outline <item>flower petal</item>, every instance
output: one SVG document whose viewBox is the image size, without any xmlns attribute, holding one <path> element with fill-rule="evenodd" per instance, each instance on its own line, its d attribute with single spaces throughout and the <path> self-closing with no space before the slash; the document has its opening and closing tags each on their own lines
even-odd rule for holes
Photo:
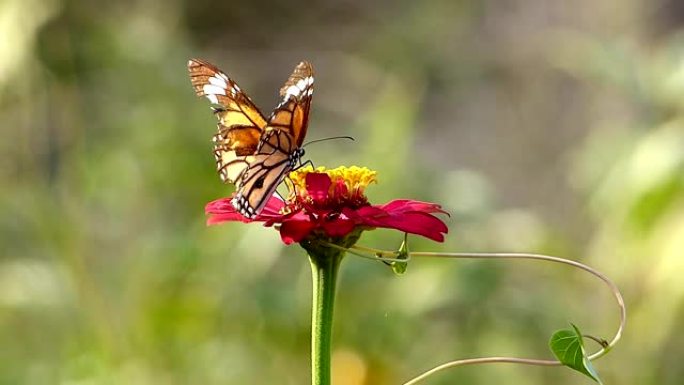
<svg viewBox="0 0 684 385">
<path fill-rule="evenodd" d="M 219 224 L 224 222 L 239 221 L 247 223 L 251 221 L 238 213 L 230 203 L 232 198 L 221 198 L 208 203 L 205 207 L 205 213 L 209 215 L 207 219 L 207 225 L 212 225 Z"/>
<path fill-rule="evenodd" d="M 381 206 L 384 209 L 388 211 L 418 211 L 430 213 L 441 213 L 449 215 L 446 211 L 442 210 L 440 205 L 433 203 L 403 199 L 397 199 L 399 200 L 394 200 Z"/>
<path fill-rule="evenodd" d="M 285 206 L 285 202 L 275 194 L 267 201 L 266 205 L 261 212 L 257 217 L 256 220 L 264 220 L 272 218 L 279 218 L 283 216 L 282 210 Z"/>
<path fill-rule="evenodd" d="M 227 198 L 221 198 L 210 202 L 205 205 L 205 212 L 206 214 L 222 212 L 227 211 L 235 211 L 232 206 L 231 201 L 231 197 Z"/>
<path fill-rule="evenodd" d="M 354 230 L 356 223 L 348 217 L 343 214 L 337 218 L 330 220 L 323 221 L 321 225 L 325 231 L 328 236 L 335 237 L 341 237 L 345 236 Z"/>
<path fill-rule="evenodd" d="M 386 220 L 380 221 L 383 227 L 393 228 L 405 232 L 420 235 L 439 242 L 444 242 L 444 234 L 448 233 L 448 228 L 440 219 L 430 214 L 422 212 L 409 212 L 401 214 L 401 218 L 394 218 L 391 216 Z"/>
<path fill-rule="evenodd" d="M 394 201 L 382 206 L 367 206 L 357 210 L 353 215 L 358 224 L 375 227 L 396 229 L 405 232 L 423 236 L 441 243 L 444 239 L 444 235 L 448 232 L 447 226 L 438 218 L 430 214 L 432 212 L 443 212 L 438 205 L 421 202 L 406 200 Z"/>
<path fill-rule="evenodd" d="M 286 244 L 291 244 L 302 240 L 316 227 L 315 223 L 311 222 L 310 220 L 294 219 L 285 219 L 280 227 L 280 233 L 282 241 Z"/>
<path fill-rule="evenodd" d="M 306 188 L 308 195 L 312 198 L 314 202 L 324 202 L 328 197 L 330 187 L 332 183 L 329 175 L 325 173 L 319 173 L 313 172 L 306 175 Z"/>
<path fill-rule="evenodd" d="M 210 215 L 207 221 L 207 225 L 219 224 L 224 222 L 237 221 L 248 223 L 258 221 L 278 222 L 284 215 L 280 213 L 286 204 L 281 199 L 274 195 L 268 200 L 266 205 L 260 214 L 255 219 L 249 219 L 238 213 L 232 205 L 231 201 L 232 197 L 226 198 L 221 198 L 208 203 L 205 207 L 205 213 Z"/>
<path fill-rule="evenodd" d="M 339 179 L 334 182 L 333 192 L 331 193 L 332 197 L 345 197 L 349 195 L 349 191 L 347 185 L 344 180 Z"/>
</svg>

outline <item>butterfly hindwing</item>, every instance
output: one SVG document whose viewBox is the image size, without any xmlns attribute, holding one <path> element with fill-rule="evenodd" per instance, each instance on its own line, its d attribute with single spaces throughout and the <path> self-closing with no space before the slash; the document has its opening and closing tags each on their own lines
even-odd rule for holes
<svg viewBox="0 0 684 385">
<path fill-rule="evenodd" d="M 282 130 L 267 128 L 262 139 L 258 150 L 249 166 L 245 171 L 239 184 L 236 195 L 233 200 L 233 204 L 237 210 L 246 217 L 252 217 L 260 212 L 266 204 L 268 200 L 275 192 L 278 186 L 297 163 L 302 150 L 296 149 L 292 154 L 282 149 L 291 146 L 292 140 L 289 134 Z"/>
</svg>

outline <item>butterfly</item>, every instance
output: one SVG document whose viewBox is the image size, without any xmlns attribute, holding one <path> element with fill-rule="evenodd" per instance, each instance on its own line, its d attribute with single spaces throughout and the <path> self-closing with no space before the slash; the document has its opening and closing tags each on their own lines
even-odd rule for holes
<svg viewBox="0 0 684 385">
<path fill-rule="evenodd" d="M 199 59 L 192 59 L 187 63 L 192 84 L 197 95 L 207 97 L 212 104 L 217 105 L 211 108 L 218 120 L 218 133 L 213 136 L 215 158 L 219 175 L 224 183 L 236 184 L 236 192 L 231 202 L 236 211 L 247 218 L 253 219 L 260 213 L 285 177 L 300 164 L 305 151 L 302 147 L 307 129 L 314 82 L 312 65 L 305 61 L 298 64 L 280 91 L 281 101 L 268 118 L 265 118 L 255 105 L 236 83 L 214 65 Z"/>
</svg>

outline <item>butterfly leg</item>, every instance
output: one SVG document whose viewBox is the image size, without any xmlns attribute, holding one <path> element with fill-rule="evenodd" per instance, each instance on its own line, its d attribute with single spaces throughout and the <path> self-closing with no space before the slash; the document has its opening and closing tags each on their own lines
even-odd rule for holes
<svg viewBox="0 0 684 385">
<path fill-rule="evenodd" d="M 286 201 L 286 198 L 277 190 L 275 190 L 275 194 L 283 201 Z"/>
<path fill-rule="evenodd" d="M 296 171 L 307 166 L 307 165 L 311 165 L 312 169 L 316 170 L 315 169 L 315 165 L 311 160 L 307 160 L 306 162 L 301 163 L 296 167 L 292 169 L 292 171 Z M 289 177 L 289 176 L 284 177 L 286 178 L 289 183 L 287 183 L 288 188 L 289 190 L 291 185 L 294 191 L 291 192 L 297 193 L 295 185 Z"/>
<path fill-rule="evenodd" d="M 286 183 L 285 184 L 287 188 L 289 194 L 294 194 L 295 196 L 297 192 L 296 189 L 295 185 L 292 180 L 289 176 L 286 176 L 285 179 Z"/>
<path fill-rule="evenodd" d="M 298 170 L 307 166 L 307 165 L 311 165 L 311 166 L 315 171 L 315 166 L 313 162 L 310 160 L 305 161 L 307 162 L 302 163 L 292 170 L 294 171 Z"/>
</svg>

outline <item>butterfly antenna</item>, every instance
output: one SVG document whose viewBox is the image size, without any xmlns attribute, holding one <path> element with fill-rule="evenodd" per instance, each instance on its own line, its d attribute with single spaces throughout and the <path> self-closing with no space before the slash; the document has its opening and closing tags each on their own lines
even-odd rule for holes
<svg viewBox="0 0 684 385">
<path fill-rule="evenodd" d="M 349 136 L 335 136 L 337 137 L 332 137 L 315 140 L 310 141 L 302 145 L 302 147 L 304 147 L 310 144 L 324 141 L 342 139 L 347 139 L 352 141 L 356 141 L 355 140 L 353 137 Z"/>
</svg>

